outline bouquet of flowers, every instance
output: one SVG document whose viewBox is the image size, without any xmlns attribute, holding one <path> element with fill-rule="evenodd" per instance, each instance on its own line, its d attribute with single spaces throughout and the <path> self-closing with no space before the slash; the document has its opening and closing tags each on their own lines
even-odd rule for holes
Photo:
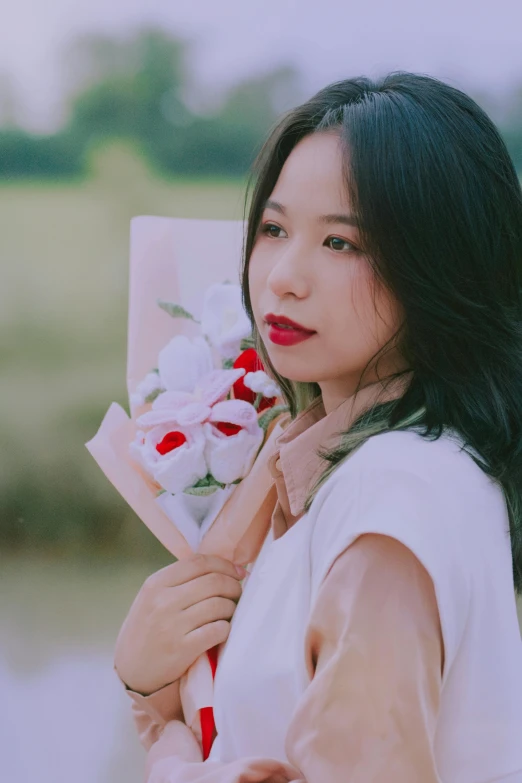
<svg viewBox="0 0 522 783">
<path fill-rule="evenodd" d="M 175 335 L 158 354 L 157 367 L 149 372 L 139 384 L 131 399 L 137 408 L 150 403 L 151 409 L 136 417 L 138 432 L 129 447 L 132 455 L 151 481 L 157 493 L 156 502 L 195 551 L 235 487 L 249 472 L 263 442 L 269 425 L 283 409 L 275 403 L 282 393 L 265 372 L 253 346 L 250 323 L 242 307 L 240 286 L 230 283 L 210 285 L 205 294 L 201 323 L 180 304 L 161 301 L 157 304 L 172 317 L 189 319 L 200 325 L 202 335 L 191 339 L 183 335 Z"/>
<path fill-rule="evenodd" d="M 237 278 L 244 225 L 238 221 L 212 221 L 143 217 L 132 220 L 127 370 L 130 416 L 115 402 L 110 406 L 95 437 L 85 445 L 114 486 L 154 534 L 175 557 L 184 558 L 197 551 L 216 554 L 246 566 L 254 560 L 267 533 L 275 500 L 275 490 L 266 463 L 280 429 L 279 417 L 285 410 L 278 387 L 266 374 L 253 344 L 250 322 L 242 306 L 240 286 L 229 279 Z M 200 741 L 205 759 L 210 751 L 214 727 L 212 707 L 213 679 L 217 662 L 217 647 L 197 660 L 180 680 L 180 691 L 185 720 Z M 261 449 L 267 457 L 256 461 Z"/>
</svg>

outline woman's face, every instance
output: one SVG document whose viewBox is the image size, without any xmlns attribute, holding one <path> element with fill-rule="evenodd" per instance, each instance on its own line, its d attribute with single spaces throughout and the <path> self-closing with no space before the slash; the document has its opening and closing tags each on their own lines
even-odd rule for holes
<svg viewBox="0 0 522 783">
<path fill-rule="evenodd" d="M 256 324 L 273 366 L 280 375 L 293 381 L 316 382 L 321 386 L 325 406 L 331 408 L 353 393 L 367 363 L 395 332 L 400 324 L 400 305 L 376 282 L 367 258 L 360 250 L 359 236 L 343 181 L 340 142 L 337 132 L 323 132 L 307 136 L 294 148 L 286 161 L 261 217 L 259 233 L 250 259 L 249 272 L 250 295 Z M 380 378 L 401 366 L 400 357 L 393 351 L 379 362 Z M 368 369 L 362 385 L 376 380 L 377 376 Z"/>
</svg>

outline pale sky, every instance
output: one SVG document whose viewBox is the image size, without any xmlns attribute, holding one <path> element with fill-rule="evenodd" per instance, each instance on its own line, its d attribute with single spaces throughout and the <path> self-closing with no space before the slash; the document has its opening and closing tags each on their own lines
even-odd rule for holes
<svg viewBox="0 0 522 783">
<path fill-rule="evenodd" d="M 122 36 L 144 23 L 156 22 L 168 30 L 194 39 L 193 65 L 199 80 L 211 90 L 220 90 L 248 74 L 268 69 L 284 61 L 296 62 L 304 73 L 306 89 L 311 92 L 334 80 L 362 74 L 374 76 L 396 68 L 432 74 L 465 89 L 482 89 L 500 94 L 522 80 L 522 0 L 436 0 L 430 3 L 419 0 L 272 0 L 106 0 L 4 0 L 0 29 L 0 72 L 11 74 L 26 106 L 26 123 L 36 129 L 52 128 L 60 118 L 61 94 L 67 77 L 60 62 L 61 48 L 78 34 L 98 30 Z"/>
</svg>

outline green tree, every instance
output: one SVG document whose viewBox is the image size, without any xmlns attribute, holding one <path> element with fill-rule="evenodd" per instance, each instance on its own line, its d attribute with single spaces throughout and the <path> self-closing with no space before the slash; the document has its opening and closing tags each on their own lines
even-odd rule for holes
<svg viewBox="0 0 522 783">
<path fill-rule="evenodd" d="M 28 133 L 21 129 L 0 129 L 0 179 L 15 179 L 26 178 L 45 179 L 79 177 L 85 173 L 83 150 L 81 144 L 68 133 L 60 133 L 52 135 L 42 136 Z"/>
<path fill-rule="evenodd" d="M 36 136 L 14 127 L 0 131 L 0 177 L 61 177 L 81 174 L 85 171 L 90 149 L 102 140 L 120 138 L 135 142 L 160 174 L 167 177 L 177 175 L 244 176 L 269 129 L 282 111 L 291 107 L 301 98 L 299 74 L 291 65 L 283 65 L 257 76 L 245 79 L 230 89 L 217 109 L 205 115 L 191 109 L 185 96 L 190 95 L 190 105 L 198 105 L 198 86 L 191 77 L 187 62 L 188 42 L 153 28 L 146 28 L 127 38 L 120 39 L 92 34 L 79 39 L 69 46 L 64 55 L 64 70 L 68 75 L 68 117 L 64 130 L 49 136 Z"/>
<path fill-rule="evenodd" d="M 168 173 L 233 175 L 242 176 L 246 174 L 268 131 L 276 121 L 282 111 L 288 109 L 296 103 L 300 96 L 301 87 L 299 73 L 292 66 L 281 66 L 266 74 L 242 81 L 230 90 L 221 107 L 209 116 L 193 116 L 184 126 L 173 129 L 167 134 L 152 133 L 149 154 L 159 169 Z"/>
<path fill-rule="evenodd" d="M 71 131 L 88 142 L 101 137 L 115 137 L 120 136 L 137 139 L 146 143 L 151 130 L 157 133 L 171 129 L 172 117 L 175 110 L 184 116 L 188 113 L 180 97 L 185 78 L 184 69 L 185 43 L 156 30 L 145 30 L 127 40 L 121 41 L 106 38 L 89 37 L 82 39 L 78 46 L 71 49 L 68 58 L 71 62 L 71 68 L 80 86 L 71 102 Z"/>
<path fill-rule="evenodd" d="M 299 75 L 292 66 L 282 66 L 260 76 L 244 80 L 229 91 L 220 107 L 210 115 L 197 115 L 189 108 L 184 98 L 188 90 L 197 91 L 197 85 L 189 82 L 190 74 L 185 63 L 189 43 L 157 30 L 147 29 L 124 41 L 90 36 L 82 39 L 68 54 L 68 68 L 77 87 L 71 101 L 70 132 L 87 146 L 101 137 L 125 137 L 137 141 L 157 170 L 165 176 L 178 174 L 239 175 L 245 174 L 264 136 L 282 109 L 289 108 L 299 92 Z"/>
<path fill-rule="evenodd" d="M 518 172 L 522 175 L 522 83 L 513 92 L 510 103 L 510 107 L 505 120 L 502 125 L 502 131 L 510 153 Z"/>
</svg>

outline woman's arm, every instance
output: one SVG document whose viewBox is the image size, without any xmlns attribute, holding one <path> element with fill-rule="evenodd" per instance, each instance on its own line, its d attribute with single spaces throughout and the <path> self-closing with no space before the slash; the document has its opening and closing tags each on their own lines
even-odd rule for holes
<svg viewBox="0 0 522 783">
<path fill-rule="evenodd" d="M 131 690 L 119 675 L 115 665 L 114 670 L 126 693 L 131 701 L 132 716 L 139 740 L 145 750 L 149 751 L 152 745 L 158 741 L 167 723 L 175 720 L 184 722 L 184 717 L 180 697 L 180 681 L 177 680 L 147 695 Z"/>
<path fill-rule="evenodd" d="M 225 641 L 229 634 L 230 621 L 242 591 L 241 581 L 246 572 L 221 557 L 198 554 L 191 558 L 168 565 L 148 577 L 139 591 L 119 632 L 115 652 L 114 669 L 131 699 L 133 716 L 140 740 L 146 751 L 158 738 L 168 720 L 183 719 L 179 693 L 180 679 L 194 661 L 207 650 Z"/>
<path fill-rule="evenodd" d="M 381 780 L 392 783 L 439 783 L 433 755 L 433 740 L 439 707 L 443 662 L 443 645 L 438 611 L 432 580 L 413 552 L 396 540 L 385 535 L 363 534 L 337 558 L 320 587 L 306 634 L 306 657 L 312 680 L 299 702 L 286 736 L 287 765 L 271 759 L 242 759 L 229 763 L 202 761 L 199 746 L 189 729 L 177 720 L 168 723 L 162 736 L 149 752 L 147 764 L 147 783 L 277 783 L 288 780 L 303 783 L 374 783 Z"/>
</svg>

